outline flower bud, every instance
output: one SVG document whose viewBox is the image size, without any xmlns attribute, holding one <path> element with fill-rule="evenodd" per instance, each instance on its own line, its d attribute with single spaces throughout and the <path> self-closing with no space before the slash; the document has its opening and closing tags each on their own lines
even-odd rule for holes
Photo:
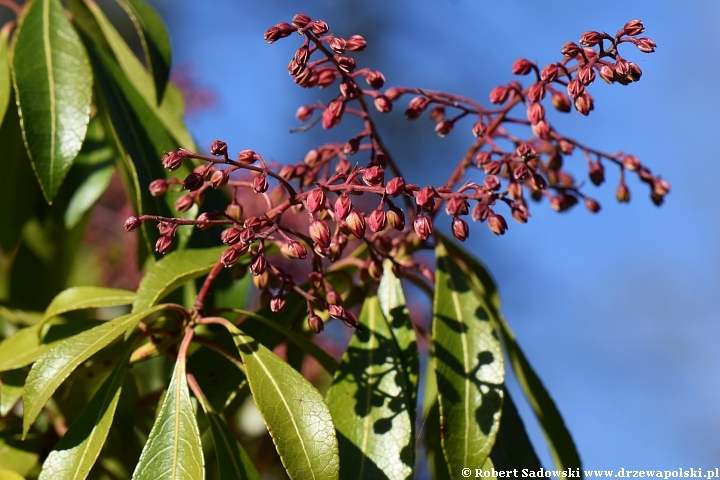
<svg viewBox="0 0 720 480">
<path fill-rule="evenodd" d="M 550 206 L 554 211 L 558 212 L 562 212 L 568 209 L 568 206 L 566 202 L 566 197 L 560 195 L 550 197 Z"/>
<path fill-rule="evenodd" d="M 308 15 L 299 13 L 299 14 L 294 15 L 292 22 L 293 25 L 299 28 L 303 28 L 307 26 L 312 20 L 311 19 Z"/>
<path fill-rule="evenodd" d="M 639 50 L 644 53 L 651 53 L 655 52 L 656 44 L 654 41 L 648 38 L 641 38 L 637 41 L 636 45 Z"/>
<path fill-rule="evenodd" d="M 313 109 L 307 106 L 300 106 L 296 112 L 296 117 L 299 121 L 304 122 L 308 120 L 312 117 Z"/>
<path fill-rule="evenodd" d="M 490 212 L 489 208 L 486 204 L 478 202 L 473 208 L 471 216 L 474 221 L 479 221 L 483 222 L 487 219 Z"/>
<path fill-rule="evenodd" d="M 194 191 L 198 190 L 203 186 L 204 182 L 203 176 L 198 173 L 193 172 L 187 176 L 183 182 L 183 188 L 187 190 Z"/>
<path fill-rule="evenodd" d="M 664 196 L 663 195 L 659 195 L 655 192 L 651 192 L 651 199 L 653 203 L 657 206 L 663 205 L 662 204 L 664 200 Z"/>
<path fill-rule="evenodd" d="M 346 73 L 351 73 L 355 70 L 356 64 L 355 60 L 353 58 L 349 57 L 340 56 L 336 56 L 335 58 L 337 62 L 338 66 L 340 70 Z"/>
<path fill-rule="evenodd" d="M 235 246 L 231 246 L 231 247 L 225 250 L 222 254 L 220 260 L 223 265 L 227 268 L 235 264 L 243 254 L 242 249 Z"/>
<path fill-rule="evenodd" d="M 545 111 L 543 106 L 539 103 L 533 103 L 527 107 L 527 117 L 531 124 L 534 125 L 538 123 L 543 119 L 545 115 Z"/>
<path fill-rule="evenodd" d="M 437 193 L 435 189 L 431 186 L 427 186 L 415 193 L 415 197 L 417 205 L 423 209 L 427 211 L 433 211 L 435 204 L 435 200 Z"/>
<path fill-rule="evenodd" d="M 478 121 L 474 123 L 471 129 L 471 133 L 477 138 L 478 138 L 482 137 L 485 133 L 486 129 L 486 127 L 482 122 L 482 120 L 478 120 Z"/>
<path fill-rule="evenodd" d="M 626 23 L 623 28 L 624 35 L 634 36 L 638 35 L 644 32 L 644 26 L 641 20 L 631 20 Z"/>
<path fill-rule="evenodd" d="M 338 218 L 343 219 L 347 217 L 349 213 L 352 208 L 352 202 L 347 194 L 341 194 L 337 199 L 334 205 L 334 210 L 335 214 Z"/>
<path fill-rule="evenodd" d="M 576 110 L 580 113 L 586 116 L 594 109 L 594 104 L 592 96 L 588 92 L 583 92 L 580 96 L 575 99 L 574 104 Z"/>
<path fill-rule="evenodd" d="M 370 186 L 374 186 L 382 184 L 384 179 L 384 171 L 382 167 L 378 166 L 374 166 L 372 167 L 366 168 L 363 172 L 362 176 L 365 183 Z"/>
<path fill-rule="evenodd" d="M 567 91 L 570 97 L 574 99 L 581 95 L 584 91 L 584 86 L 577 77 L 570 81 L 567 87 Z"/>
<path fill-rule="evenodd" d="M 267 180 L 266 175 L 262 174 L 254 178 L 253 183 L 253 188 L 256 193 L 265 193 L 268 189 L 269 186 Z"/>
<path fill-rule="evenodd" d="M 493 212 L 489 212 L 487 219 L 487 223 L 489 228 L 494 234 L 499 235 L 503 235 L 507 229 L 507 224 L 504 218 L 500 215 L 496 214 Z"/>
<path fill-rule="evenodd" d="M 254 257 L 251 262 L 250 267 L 251 271 L 254 276 L 258 276 L 264 273 L 267 267 L 267 261 L 264 255 L 260 254 Z"/>
<path fill-rule="evenodd" d="M 532 69 L 533 63 L 526 59 L 520 58 L 514 62 L 512 66 L 512 70 L 513 74 L 520 75 L 525 75 L 529 73 Z"/>
<path fill-rule="evenodd" d="M 405 226 L 405 218 L 404 214 L 401 210 L 396 207 L 390 207 L 386 215 L 388 225 L 393 228 L 399 231 L 403 230 Z"/>
<path fill-rule="evenodd" d="M 571 108 L 570 100 L 568 96 L 561 92 L 557 91 L 552 93 L 551 101 L 554 108 L 559 111 L 565 113 L 570 112 Z"/>
<path fill-rule="evenodd" d="M 369 276 L 374 280 L 378 281 L 382 278 L 383 272 L 383 268 L 382 261 L 376 258 L 372 258 L 369 262 L 367 267 Z"/>
<path fill-rule="evenodd" d="M 509 93 L 507 88 L 503 86 L 497 86 L 491 90 L 489 95 L 491 103 L 496 104 L 503 104 L 507 99 Z"/>
<path fill-rule="evenodd" d="M 285 297 L 280 294 L 276 294 L 278 295 L 273 296 L 270 302 L 270 310 L 276 313 L 280 312 L 285 308 L 286 302 Z"/>
<path fill-rule="evenodd" d="M 336 99 L 331 101 L 328 106 L 323 113 L 322 118 L 322 129 L 328 129 L 333 127 L 340 123 L 345 107 L 345 102 L 341 99 Z"/>
<path fill-rule="evenodd" d="M 671 188 L 669 183 L 665 180 L 660 178 L 656 178 L 653 182 L 652 187 L 653 185 L 653 192 L 658 195 L 663 196 L 669 193 Z"/>
<path fill-rule="evenodd" d="M 163 255 L 167 253 L 171 250 L 172 246 L 172 237 L 168 235 L 160 236 L 156 242 L 155 251 Z"/>
<path fill-rule="evenodd" d="M 366 226 L 366 222 L 364 216 L 354 209 L 352 209 L 346 218 L 346 225 L 349 230 L 356 238 L 361 239 L 365 236 Z"/>
<path fill-rule="evenodd" d="M 386 95 L 378 94 L 374 99 L 374 105 L 377 110 L 382 113 L 389 113 L 392 109 L 392 102 Z"/>
<path fill-rule="evenodd" d="M 232 227 L 225 230 L 221 233 L 221 240 L 224 244 L 233 245 L 237 244 L 240 240 L 241 230 L 236 227 Z"/>
<path fill-rule="evenodd" d="M 579 46 L 573 42 L 566 42 L 561 49 L 561 53 L 565 56 L 573 58 L 580 54 L 581 50 Z"/>
<path fill-rule="evenodd" d="M 285 244 L 281 250 L 284 255 L 288 258 L 293 259 L 305 259 L 307 255 L 307 249 L 300 243 L 296 241 L 290 241 Z"/>
<path fill-rule="evenodd" d="M 500 162 L 496 161 L 488 161 L 488 162 L 484 164 L 483 169 L 484 173 L 490 175 L 494 175 L 500 173 L 500 172 L 502 165 Z"/>
<path fill-rule="evenodd" d="M 430 103 L 430 99 L 424 96 L 415 96 L 409 103 L 407 110 L 405 111 L 405 115 L 409 120 L 413 120 L 418 118 L 424 111 Z M 388 95 L 388 92 L 385 94 Z"/>
<path fill-rule="evenodd" d="M 338 74 L 332 69 L 318 69 L 318 75 L 317 84 L 320 88 L 324 88 L 332 84 L 336 79 Z"/>
<path fill-rule="evenodd" d="M 469 234 L 469 230 L 467 222 L 462 219 L 455 217 L 452 222 L 452 230 L 454 237 L 460 241 L 464 242 L 468 238 Z"/>
<path fill-rule="evenodd" d="M 324 327 L 324 323 L 320 317 L 316 315 L 310 315 L 308 319 L 308 325 L 311 331 L 313 331 L 316 335 L 323 331 Z"/>
<path fill-rule="evenodd" d="M 629 62 L 630 72 L 627 78 L 632 81 L 636 82 L 639 81 L 642 75 L 642 71 L 638 65 L 632 62 Z"/>
<path fill-rule="evenodd" d="M 445 137 L 449 133 L 451 132 L 454 126 L 454 122 L 450 120 L 444 120 L 436 124 L 435 129 L 436 133 L 441 137 Z"/>
<path fill-rule="evenodd" d="M 541 75 L 541 79 L 546 82 L 552 82 L 557 78 L 558 74 L 558 68 L 557 64 L 549 64 L 542 70 Z"/>
<path fill-rule="evenodd" d="M 365 74 L 366 81 L 369 86 L 374 89 L 377 90 L 383 87 L 385 82 L 385 77 L 381 72 L 373 70 L 368 70 Z"/>
<path fill-rule="evenodd" d="M 628 61 L 622 58 L 618 55 L 616 60 L 615 67 L 615 71 L 619 76 L 623 77 L 627 77 L 630 73 L 630 65 Z"/>
<path fill-rule="evenodd" d="M 421 214 L 416 217 L 414 224 L 415 231 L 422 240 L 427 240 L 431 236 L 433 229 L 431 224 L 427 217 Z"/>
<path fill-rule="evenodd" d="M 591 162 L 588 167 L 589 178 L 593 184 L 597 186 L 601 185 L 604 181 L 604 168 L 602 164 L 598 161 L 599 162 Z"/>
<path fill-rule="evenodd" d="M 585 198 L 584 202 L 586 209 L 590 211 L 590 212 L 597 213 L 601 208 L 599 203 L 593 199 L 589 198 Z"/>
<path fill-rule="evenodd" d="M 257 154 L 252 150 L 247 149 L 240 152 L 239 151 L 238 160 L 239 162 L 251 164 L 255 162 L 257 159 Z"/>
<path fill-rule="evenodd" d="M 243 213 L 243 209 L 241 205 L 233 203 L 226 207 L 226 215 L 231 219 L 236 221 L 240 221 Z"/>
<path fill-rule="evenodd" d="M 391 87 L 385 91 L 385 95 L 392 101 L 393 101 L 400 97 L 402 93 L 401 89 L 397 87 Z"/>
<path fill-rule="evenodd" d="M 600 67 L 599 74 L 601 79 L 607 83 L 611 84 L 616 81 L 616 76 L 614 67 L 608 65 L 604 65 Z"/>
<path fill-rule="evenodd" d="M 523 194 L 522 184 L 518 182 L 510 182 L 507 187 L 508 195 L 512 198 L 516 200 L 521 199 Z"/>
<path fill-rule="evenodd" d="M 366 46 L 366 42 L 362 36 L 358 35 L 353 35 L 347 40 L 346 45 L 346 49 L 350 51 L 360 51 L 364 50 Z"/>
<path fill-rule="evenodd" d="M 316 188 L 310 192 L 307 198 L 307 207 L 309 212 L 315 213 L 325 207 L 326 199 L 325 195 L 322 189 Z"/>
<path fill-rule="evenodd" d="M 175 209 L 179 212 L 185 212 L 189 210 L 192 206 L 194 202 L 193 196 L 189 194 L 185 194 L 178 198 L 174 203 Z"/>
<path fill-rule="evenodd" d="M 602 41 L 602 34 L 596 31 L 589 31 L 582 34 L 579 41 L 580 44 L 586 47 L 591 47 L 596 45 Z"/>
<path fill-rule="evenodd" d="M 131 216 L 126 219 L 124 226 L 125 230 L 129 232 L 132 231 L 136 230 L 138 228 L 142 225 L 142 221 L 136 216 Z"/>
<path fill-rule="evenodd" d="M 217 156 L 226 156 L 227 154 L 228 148 L 226 143 L 217 139 L 216 141 L 212 142 L 210 149 L 210 154 Z"/>
<path fill-rule="evenodd" d="M 528 88 L 527 99 L 532 103 L 536 103 L 540 101 L 544 98 L 545 94 L 545 85 L 541 82 L 537 82 L 530 86 L 529 90 Z"/>
<path fill-rule="evenodd" d="M 483 182 L 483 187 L 489 191 L 495 191 L 500 189 L 501 183 L 497 176 L 491 175 L 485 178 Z M 518 168 L 524 167 L 526 172 L 528 167 L 521 163 Z"/>
<path fill-rule="evenodd" d="M 377 232 L 381 231 L 385 228 L 387 221 L 387 217 L 385 212 L 383 208 L 378 208 L 371 213 L 368 221 L 370 228 L 373 232 Z"/>
<path fill-rule="evenodd" d="M 518 202 L 514 202 L 511 208 L 511 213 L 513 217 L 517 222 L 522 224 L 527 223 L 528 219 L 530 215 L 528 210 L 524 203 Z"/>
<path fill-rule="evenodd" d="M 469 206 L 467 201 L 463 198 L 455 197 L 451 197 L 446 203 L 445 210 L 448 215 L 452 216 L 456 216 L 467 215 L 469 210 Z"/>
<path fill-rule="evenodd" d="M 577 78 L 583 85 L 587 86 L 593 83 L 595 79 L 596 75 L 594 69 L 590 66 L 583 66 L 578 69 L 577 74 Z"/>
<path fill-rule="evenodd" d="M 167 235 L 174 236 L 178 226 L 177 224 L 169 222 L 162 221 L 157 224 L 158 233 L 162 236 Z"/>
<path fill-rule="evenodd" d="M 624 203 L 628 203 L 630 200 L 630 192 L 626 185 L 622 183 L 617 187 L 616 192 L 616 197 L 619 202 Z"/>
<path fill-rule="evenodd" d="M 338 54 L 342 54 L 345 51 L 346 47 L 346 41 L 343 39 L 338 37 L 334 37 L 332 38 L 331 38 L 328 44 L 333 51 Z"/>
<path fill-rule="evenodd" d="M 330 243 L 330 234 L 329 229 L 327 225 L 324 221 L 320 220 L 313 220 L 310 224 L 309 229 L 309 233 L 314 242 L 318 245 L 323 248 L 329 247 Z"/>
<path fill-rule="evenodd" d="M 149 184 L 149 190 L 152 196 L 155 197 L 160 196 L 166 193 L 168 189 L 168 182 L 164 179 L 156 179 Z"/>
<path fill-rule="evenodd" d="M 171 171 L 177 170 L 182 164 L 183 156 L 177 151 L 172 151 L 170 152 L 166 152 L 162 159 L 162 163 L 165 168 Z"/>
<path fill-rule="evenodd" d="M 386 192 L 389 196 L 396 197 L 401 194 L 402 194 L 405 188 L 405 183 L 403 177 L 396 177 L 387 182 L 386 188 Z"/>
</svg>

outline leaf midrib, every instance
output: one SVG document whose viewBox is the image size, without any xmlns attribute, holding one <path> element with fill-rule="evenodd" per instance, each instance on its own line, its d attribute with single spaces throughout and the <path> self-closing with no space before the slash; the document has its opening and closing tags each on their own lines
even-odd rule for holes
<svg viewBox="0 0 720 480">
<path fill-rule="evenodd" d="M 50 191 L 53 192 L 53 185 L 55 157 L 56 152 L 55 147 L 57 129 L 56 106 L 55 77 L 54 79 L 52 52 L 50 42 L 50 0 L 43 0 L 43 43 L 45 47 L 45 55 L 48 72 L 48 79 L 50 102 L 51 132 L 50 141 L 51 139 L 50 158 Z"/>
</svg>

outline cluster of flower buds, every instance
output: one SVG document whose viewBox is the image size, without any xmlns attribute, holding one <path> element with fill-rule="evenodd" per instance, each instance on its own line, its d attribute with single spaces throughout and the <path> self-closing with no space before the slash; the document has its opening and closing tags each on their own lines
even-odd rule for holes
<svg viewBox="0 0 720 480">
<path fill-rule="evenodd" d="M 218 261 L 218 267 L 239 267 L 250 271 L 265 303 L 275 312 L 284 309 L 286 292 L 295 291 L 308 300 L 308 328 L 317 333 L 323 330 L 323 322 L 315 309 L 326 310 L 328 316 L 357 328 L 355 314 L 342 307 L 342 300 L 326 277 L 329 264 L 344 257 L 352 241 L 365 243 L 363 258 L 351 259 L 360 263 L 359 276 L 362 282 L 380 280 L 384 262 L 390 260 L 400 275 L 425 279 L 433 276 L 411 259 L 398 264 L 400 254 L 406 258 L 432 238 L 437 217 L 443 210 L 449 218 L 451 235 L 463 242 L 471 235 L 466 217 L 485 223 L 493 234 L 503 235 L 509 226 L 499 209 L 505 207 L 516 222 L 527 223 L 530 215 L 526 196 L 538 202 L 545 197 L 553 210 L 564 211 L 582 202 L 589 211 L 598 212 L 601 205 L 585 195 L 571 173 L 564 169 L 564 158 L 579 150 L 586 157 L 589 180 L 596 186 L 605 181 L 605 164 L 615 164 L 620 172 L 616 198 L 625 203 L 631 198 L 625 180 L 626 172 L 633 172 L 650 187 L 652 201 L 659 205 L 670 189 L 668 182 L 654 175 L 634 155 L 603 153 L 556 132 L 546 115 L 545 98 L 561 113 L 574 109 L 585 116 L 593 109 L 593 100 L 587 89 L 597 77 L 625 85 L 640 79 L 640 68 L 620 56 L 618 45 L 629 42 L 646 54 L 656 49 L 653 40 L 638 37 L 644 29 L 640 21 L 630 21 L 613 37 L 605 33 L 585 32 L 578 45 L 571 42 L 562 46 L 563 59 L 542 68 L 526 59 L 518 59 L 511 68 L 516 75 L 534 75 L 534 81 L 526 87 L 516 80 L 490 91 L 490 102 L 498 107 L 489 110 L 473 100 L 451 94 L 396 86 L 380 92 L 386 80 L 380 72 L 358 67 L 349 53 L 363 50 L 367 44 L 358 34 L 345 39 L 329 34 L 328 24 L 299 13 L 288 23 L 277 24 L 264 33 L 268 44 L 297 32 L 305 38 L 287 67 L 295 82 L 304 87 L 328 88 L 338 80 L 338 89 L 329 102 L 299 107 L 297 119 L 329 129 L 339 124 L 347 114 L 360 120 L 361 130 L 345 142 L 323 144 L 309 151 L 300 163 L 271 167 L 253 150 L 240 150 L 236 160 L 230 159 L 226 142 L 213 141 L 209 156 L 182 149 L 166 153 L 161 162 L 171 171 L 190 161 L 194 170 L 183 180 L 158 179 L 150 185 L 152 195 L 163 195 L 171 189 L 187 191 L 174 204 L 179 213 L 201 205 L 208 188 L 231 192 L 226 210 L 202 212 L 195 220 L 149 216 L 129 217 L 125 229 L 135 230 L 146 220 L 156 221 L 160 236 L 155 250 L 164 254 L 170 249 L 177 225 L 194 225 L 199 228 L 224 227 L 219 239 L 228 247 Z M 395 101 L 406 94 L 412 95 L 404 114 L 410 120 L 420 118 L 427 110 L 439 136 L 449 135 L 461 118 L 473 118 L 471 145 L 444 184 L 422 186 L 408 182 L 388 152 L 371 117 L 370 103 L 381 113 L 391 112 Z M 286 260 L 303 261 L 311 273 L 291 274 L 291 267 L 266 253 L 273 244 Z M 267 207 L 261 215 L 246 214 L 247 199 L 259 194 Z M 506 131 L 504 122 L 529 126 L 530 136 L 524 139 Z M 483 183 L 464 181 L 470 167 L 484 172 Z M 512 117 L 513 109 L 523 109 L 524 117 Z"/>
</svg>

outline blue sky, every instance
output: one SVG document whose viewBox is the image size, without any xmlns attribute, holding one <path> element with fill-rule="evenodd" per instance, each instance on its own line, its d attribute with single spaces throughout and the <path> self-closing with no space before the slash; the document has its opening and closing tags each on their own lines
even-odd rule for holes
<svg viewBox="0 0 720 480">
<path fill-rule="evenodd" d="M 614 32 L 630 19 L 640 18 L 659 47 L 652 56 L 626 50 L 645 72 L 640 83 L 627 86 L 597 84 L 590 87 L 597 106 L 589 117 L 554 114 L 555 125 L 584 142 L 608 151 L 633 153 L 673 185 L 662 209 L 651 204 L 646 189 L 633 178 L 629 183 L 634 197 L 628 206 L 614 202 L 615 173 L 609 169 L 605 186 L 586 190 L 604 206 L 597 216 L 578 208 L 562 215 L 545 205 L 533 205 L 528 225 L 511 224 L 507 235 L 495 238 L 484 225 L 472 225 L 468 245 L 489 267 L 499 284 L 504 310 L 528 356 L 558 404 L 578 444 L 585 467 L 592 469 L 634 469 L 713 468 L 720 465 L 720 348 L 720 253 L 717 185 L 720 178 L 718 154 L 720 95 L 717 85 L 720 71 L 720 2 L 711 1 L 554 1 L 550 2 L 463 0 L 411 1 L 201 2 L 157 0 L 153 2 L 169 25 L 176 63 L 190 63 L 198 84 L 213 89 L 218 101 L 212 109 L 189 119 L 190 130 L 202 146 L 222 138 L 236 151 L 250 147 L 277 161 L 297 162 L 308 148 L 338 136 L 332 132 L 289 135 L 288 130 L 298 125 L 293 115 L 298 105 L 328 98 L 329 93 L 297 88 L 284 70 L 299 42 L 295 39 L 268 46 L 261 38 L 266 28 L 300 11 L 325 20 L 337 35 L 365 34 L 369 49 L 355 57 L 360 64 L 382 70 L 390 85 L 416 86 L 468 95 L 485 102 L 490 89 L 513 78 L 509 66 L 521 56 L 544 64 L 559 59 L 560 46 L 588 29 Z M 426 118 L 405 126 L 399 107 L 391 120 L 381 120 L 383 126 L 400 126 L 400 135 L 387 143 L 416 183 L 427 183 L 446 172 L 471 141 L 466 132 L 454 132 L 445 139 L 436 139 Z M 528 422 L 538 450 L 550 467 L 539 431 Z M 568 162 L 580 178 L 585 160 L 576 155 Z"/>
</svg>

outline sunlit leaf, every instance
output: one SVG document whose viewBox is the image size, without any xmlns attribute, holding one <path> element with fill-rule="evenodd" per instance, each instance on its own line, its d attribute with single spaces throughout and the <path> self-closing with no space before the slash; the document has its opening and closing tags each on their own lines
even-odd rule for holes
<svg viewBox="0 0 720 480">
<path fill-rule="evenodd" d="M 63 341 L 44 354 L 33 366 L 28 376 L 23 397 L 24 410 L 23 429 L 25 435 L 47 401 L 74 369 L 97 352 L 111 343 L 150 314 L 164 307 L 160 306 L 151 309 L 125 315 L 83 332 Z"/>
<path fill-rule="evenodd" d="M 132 304 L 135 299 L 135 292 L 119 289 L 90 286 L 80 286 L 78 287 L 72 287 L 61 292 L 54 298 L 46 310 L 40 325 L 42 325 L 51 318 L 67 312 L 84 309 Z"/>
<path fill-rule="evenodd" d="M 291 479 L 312 479 L 322 480 L 338 479 L 339 464 L 338 446 L 333 423 L 329 410 L 320 393 L 299 373 L 261 344 L 229 325 L 246 368 L 246 372 L 252 394 L 259 411 L 265 422 L 272 437 L 283 464 Z"/>
<path fill-rule="evenodd" d="M 37 464 L 39 447 L 38 442 L 36 437 L 31 435 L 26 440 L 21 441 L 19 432 L 5 430 L 0 433 L 0 467 L 14 472 L 24 477 L 28 475 Z"/>
<path fill-rule="evenodd" d="M 478 297 L 484 299 L 499 332 L 513 371 L 539 422 L 547 440 L 556 468 L 561 469 L 569 468 L 574 469 L 581 468 L 581 462 L 577 449 L 571 436 L 557 407 L 520 347 L 511 328 L 500 313 L 500 301 L 495 284 L 483 265 L 462 248 L 451 242 L 445 242 L 450 253 L 460 262 L 456 264 L 461 267 L 471 287 Z"/>
<path fill-rule="evenodd" d="M 400 349 L 383 314 L 377 296 L 371 296 L 365 302 L 358 321 L 366 328 L 355 332 L 327 394 L 327 403 L 338 431 L 342 478 L 372 479 L 383 478 L 402 480 L 412 476 L 414 461 L 414 445 L 413 426 L 414 420 L 411 416 L 409 386 L 404 366 L 400 360 Z"/>
<path fill-rule="evenodd" d="M 110 428 L 120 395 L 124 377 L 127 370 L 126 364 L 127 356 L 115 368 L 82 412 L 75 420 L 55 448 L 48 456 L 43 465 L 39 480 L 81 480 L 86 478 L 97 458 L 104 443 Z"/>
<path fill-rule="evenodd" d="M 10 410 L 14 407 L 18 400 L 21 398 L 25 382 L 28 372 L 25 370 L 15 369 L 17 370 L 11 370 L 0 373 L 0 417 L 6 416 Z"/>
<path fill-rule="evenodd" d="M 484 465 L 491 451 L 499 427 L 502 403 L 504 372 L 502 350 L 486 305 L 469 287 L 463 273 L 449 256 L 442 240 L 436 246 L 437 266 L 435 295 L 433 309 L 433 358 L 437 378 L 441 423 L 443 431 L 442 444 L 451 478 L 459 478 L 461 469 L 470 465 Z"/>
<path fill-rule="evenodd" d="M 0 468 L 0 480 L 24 480 L 22 476 L 19 474 L 13 471 L 4 469 L 5 468 Z"/>
<path fill-rule="evenodd" d="M 399 348 L 400 359 L 408 384 L 406 391 L 409 397 L 409 405 L 413 428 L 415 423 L 417 403 L 417 394 L 420 369 L 416 335 L 408 311 L 401 283 L 399 279 L 392 270 L 392 265 L 391 261 L 385 261 L 384 272 L 377 293 L 381 308 Z"/>
<path fill-rule="evenodd" d="M 219 258 L 226 247 L 217 247 L 206 249 L 193 249 L 171 252 L 150 267 L 141 281 L 137 291 L 136 299 L 133 305 L 134 312 L 143 310 L 152 306 L 169 293 L 185 283 L 208 273 Z"/>
<path fill-rule="evenodd" d="M 117 0 L 119 5 L 126 11 L 133 23 L 140 39 L 147 66 L 154 81 L 157 97 L 157 103 L 160 104 L 169 78 L 171 59 L 171 50 L 169 37 L 162 21 L 154 9 L 142 0 Z"/>
<path fill-rule="evenodd" d="M 93 79 L 87 55 L 77 34 L 67 18 L 63 7 L 59 0 L 37 0 L 29 3 L 15 34 L 14 49 L 12 57 L 14 82 L 25 142 L 32 164 L 46 200 L 51 203 L 82 145 L 89 121 Z"/>
<path fill-rule="evenodd" d="M 114 166 L 111 164 L 97 169 L 90 174 L 79 188 L 75 190 L 68 206 L 65 212 L 65 225 L 69 228 L 73 228 L 92 207 L 102 195 L 107 188 L 114 172 Z"/>
<path fill-rule="evenodd" d="M 187 384 L 185 358 L 179 358 L 175 366 L 172 377 L 158 414 L 133 475 L 133 480 L 196 480 L 205 478 L 204 460 L 199 432 Z"/>
</svg>

